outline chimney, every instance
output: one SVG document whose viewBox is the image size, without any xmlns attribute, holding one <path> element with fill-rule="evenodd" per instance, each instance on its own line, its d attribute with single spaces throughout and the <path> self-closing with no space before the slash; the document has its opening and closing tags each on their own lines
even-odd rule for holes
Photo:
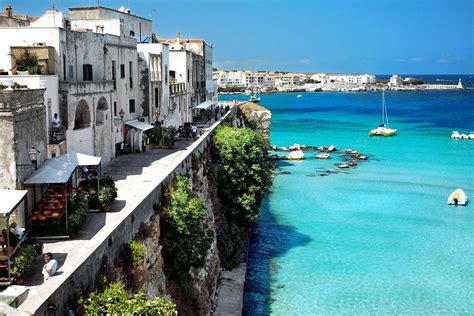
<svg viewBox="0 0 474 316">
<path fill-rule="evenodd" d="M 12 7 L 9 5 L 5 7 L 4 12 L 4 16 L 10 18 L 14 17 L 13 16 L 12 11 Z"/>
<path fill-rule="evenodd" d="M 180 44 L 180 37 L 181 33 L 179 32 L 177 32 L 176 35 L 176 42 L 179 46 Z"/>
</svg>

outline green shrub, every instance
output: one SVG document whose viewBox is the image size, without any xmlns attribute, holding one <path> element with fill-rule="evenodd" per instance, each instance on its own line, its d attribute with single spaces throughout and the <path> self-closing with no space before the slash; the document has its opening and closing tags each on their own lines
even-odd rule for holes
<svg viewBox="0 0 474 316">
<path fill-rule="evenodd" d="M 213 231 L 205 224 L 206 208 L 202 199 L 194 196 L 191 189 L 191 181 L 187 178 L 182 176 L 178 176 L 174 186 L 170 186 L 165 195 L 165 204 L 162 212 L 161 221 L 161 242 L 163 246 L 163 257 L 165 261 L 165 266 L 173 279 L 181 286 L 185 286 L 189 280 L 189 271 L 191 267 L 201 267 L 204 263 L 207 252 L 209 250 L 213 237 Z"/>
<path fill-rule="evenodd" d="M 117 197 L 117 190 L 115 186 L 111 187 L 103 186 L 105 187 L 101 187 L 99 192 L 98 199 L 101 206 L 111 205 L 115 200 Z"/>
<path fill-rule="evenodd" d="M 31 52 L 26 48 L 24 48 L 19 57 L 13 56 L 15 62 L 15 66 L 17 71 L 27 71 L 31 75 L 39 74 L 43 74 L 45 68 L 41 65 L 39 63 L 37 54 L 33 52 Z"/>
<path fill-rule="evenodd" d="M 219 230 L 218 246 L 223 266 L 231 269 L 235 264 L 241 248 L 242 233 L 258 219 L 258 211 L 262 200 L 271 184 L 272 179 L 271 168 L 271 163 L 267 156 L 267 147 L 264 140 L 254 131 L 250 129 L 233 128 L 228 126 L 218 127 L 213 139 L 216 155 L 213 173 L 217 187 L 217 193 L 221 206 L 221 220 L 222 224 Z"/>
<path fill-rule="evenodd" d="M 29 244 L 25 244 L 20 246 L 18 254 L 15 258 L 12 270 L 12 275 L 16 280 L 21 279 L 31 273 L 32 267 L 37 255 L 36 251 L 35 246 Z"/>
<path fill-rule="evenodd" d="M 86 220 L 87 211 L 89 206 L 88 197 L 87 193 L 82 192 L 75 195 L 71 203 L 71 206 L 69 210 L 68 218 L 69 230 L 71 233 L 75 233 L 79 232 Z"/>
<path fill-rule="evenodd" d="M 142 243 L 135 241 L 132 240 L 129 244 L 131 258 L 131 262 L 133 267 L 136 268 L 142 263 L 147 254 L 144 247 Z"/>
<path fill-rule="evenodd" d="M 125 290 L 124 286 L 118 283 L 109 283 L 103 291 L 97 291 L 90 293 L 87 297 L 79 299 L 79 304 L 81 304 L 84 310 L 84 315 L 161 315 L 170 316 L 177 315 L 177 310 L 175 304 L 169 301 L 166 301 L 158 297 L 152 300 L 148 300 L 143 293 L 131 295 Z"/>
<path fill-rule="evenodd" d="M 173 148 L 175 143 L 176 128 L 172 126 L 166 127 L 160 124 L 156 124 L 153 128 L 145 132 L 147 137 L 149 138 L 150 143 L 160 147 L 167 148 Z"/>
</svg>

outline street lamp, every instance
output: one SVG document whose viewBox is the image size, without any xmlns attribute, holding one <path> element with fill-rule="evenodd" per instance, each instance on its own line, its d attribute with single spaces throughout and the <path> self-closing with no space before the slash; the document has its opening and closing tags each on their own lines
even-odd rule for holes
<svg viewBox="0 0 474 316">
<path fill-rule="evenodd" d="M 37 167 L 38 155 L 41 153 L 37 150 L 36 150 L 34 146 L 32 146 L 28 153 L 30 161 L 31 161 L 36 171 Z"/>
<path fill-rule="evenodd" d="M 123 120 L 125 113 L 122 108 L 119 113 L 120 118 L 123 122 Z"/>
</svg>

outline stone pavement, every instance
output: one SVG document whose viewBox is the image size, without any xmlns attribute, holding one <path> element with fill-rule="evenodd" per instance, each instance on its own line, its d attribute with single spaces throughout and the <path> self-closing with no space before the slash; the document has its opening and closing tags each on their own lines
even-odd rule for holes
<svg viewBox="0 0 474 316">
<path fill-rule="evenodd" d="M 44 263 L 41 257 L 36 259 L 33 276 L 25 280 L 25 284 L 30 289 L 28 297 L 19 309 L 33 314 L 74 272 L 87 258 L 93 254 L 97 246 L 105 241 L 111 233 L 135 208 L 157 184 L 167 177 L 176 167 L 183 160 L 197 147 L 220 122 L 220 120 L 209 128 L 205 128 L 206 132 L 195 142 L 185 139 L 178 142 L 175 149 L 158 149 L 142 153 L 119 156 L 103 169 L 103 174 L 111 175 L 115 179 L 118 190 L 118 197 L 113 206 L 111 212 L 88 213 L 86 222 L 82 230 L 70 240 L 50 240 L 44 243 L 44 252 L 51 252 L 58 261 L 58 270 L 56 274 L 44 282 L 41 272 Z"/>
</svg>

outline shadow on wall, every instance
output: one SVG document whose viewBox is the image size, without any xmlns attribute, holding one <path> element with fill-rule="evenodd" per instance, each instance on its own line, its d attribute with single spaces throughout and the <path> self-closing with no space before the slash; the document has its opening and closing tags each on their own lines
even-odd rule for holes
<svg viewBox="0 0 474 316">
<path fill-rule="evenodd" d="M 278 267 L 270 262 L 271 260 L 284 254 L 293 248 L 303 246 L 309 243 L 311 240 L 308 236 L 300 233 L 292 226 L 279 224 L 276 219 L 271 213 L 269 208 L 267 195 L 262 206 L 258 225 L 251 236 L 249 249 L 244 298 L 244 304 L 243 315 L 270 315 L 271 293 L 271 282 L 272 276 Z"/>
</svg>

